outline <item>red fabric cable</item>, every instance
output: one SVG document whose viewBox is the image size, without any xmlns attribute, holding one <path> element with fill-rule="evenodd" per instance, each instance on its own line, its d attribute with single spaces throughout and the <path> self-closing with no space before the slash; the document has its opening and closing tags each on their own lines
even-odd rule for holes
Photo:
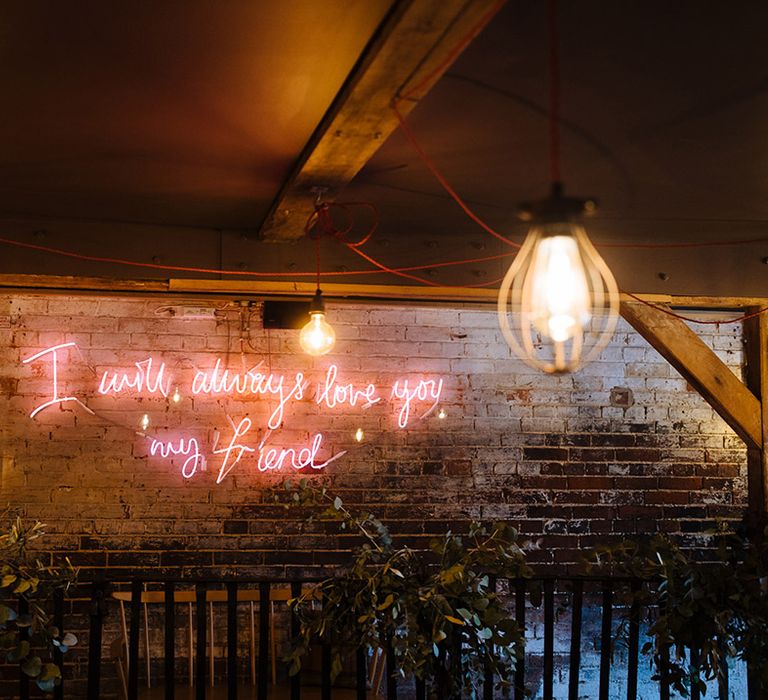
<svg viewBox="0 0 768 700">
<path fill-rule="evenodd" d="M 316 276 L 316 271 L 270 272 L 247 271 L 159 264 L 134 261 L 126 259 L 87 255 L 50 247 L 0 237 L 0 244 L 7 245 L 90 262 L 106 263 L 167 271 L 178 271 L 208 274 L 254 277 L 311 277 Z M 422 265 L 394 268 L 395 271 L 416 271 L 438 267 L 458 266 L 495 260 L 508 257 L 509 253 L 496 255 L 442 262 Z M 377 274 L 381 273 L 380 268 L 370 270 L 334 271 L 325 272 L 325 276 L 355 276 Z M 353 248 L 359 244 L 345 243 Z"/>
<path fill-rule="evenodd" d="M 520 248 L 521 244 L 511 240 L 496 231 L 476 215 L 453 188 L 421 146 L 407 122 L 397 107 L 397 103 L 393 103 L 392 108 L 399 122 L 401 129 L 412 145 L 423 162 L 440 184 L 465 213 L 472 220 L 493 236 L 511 247 Z"/>
<path fill-rule="evenodd" d="M 768 312 L 768 307 L 762 308 L 756 311 L 733 318 L 729 319 L 715 320 L 702 320 L 686 316 L 675 312 L 663 305 L 647 301 L 636 295 L 625 291 L 620 292 L 638 302 L 655 309 L 667 315 L 686 321 L 699 324 L 712 325 L 728 324 L 742 322 L 749 319 L 754 318 Z"/>
<path fill-rule="evenodd" d="M 444 286 L 439 283 L 428 280 L 400 271 L 396 269 L 390 268 L 379 262 L 359 249 L 347 244 L 347 247 L 353 252 L 380 269 L 382 271 L 430 286 Z"/>
<path fill-rule="evenodd" d="M 395 104 L 401 101 L 412 97 L 439 77 L 458 57 L 474 39 L 485 27 L 506 2 L 506 0 L 500 0 L 493 5 L 488 10 L 480 19 L 446 56 L 444 60 L 417 83 L 406 90 L 402 91 L 395 100 Z"/>
<path fill-rule="evenodd" d="M 549 97 L 550 177 L 551 183 L 561 183 L 560 147 L 560 85 L 559 62 L 559 42 L 557 25 L 558 13 L 557 0 L 548 0 L 548 9 L 549 68 L 550 74 Z"/>
</svg>

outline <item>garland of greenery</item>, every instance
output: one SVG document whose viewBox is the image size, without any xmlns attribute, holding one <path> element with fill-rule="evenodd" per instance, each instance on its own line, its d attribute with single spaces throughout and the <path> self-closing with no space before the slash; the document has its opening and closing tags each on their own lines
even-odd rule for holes
<svg viewBox="0 0 768 700">
<path fill-rule="evenodd" d="M 524 634 L 493 587 L 493 580 L 531 577 L 517 531 L 507 523 L 472 524 L 466 536 L 449 533 L 433 539 L 427 553 L 394 546 L 388 527 L 370 513 L 361 517 L 347 510 L 340 498 L 303 480 L 295 485 L 288 481 L 273 492 L 276 501 L 322 509 L 320 516 L 339 520 L 341 529 L 360 532 L 364 543 L 352 551 L 352 565 L 290 602 L 301 629 L 289 657 L 291 673 L 297 673 L 313 642 L 319 640 L 334 646 L 332 677 L 342 670 L 342 650 L 393 648 L 397 674 L 422 679 L 435 678 L 445 698 L 478 697 L 483 672 L 492 671 L 499 687 L 509 686 L 525 643 Z M 640 608 L 649 612 L 648 640 L 642 648 L 654 667 L 656 680 L 664 679 L 681 695 L 687 698 L 694 687 L 706 693 L 706 681 L 723 678 L 729 658 L 744 660 L 753 671 L 751 684 L 768 691 L 768 529 L 759 541 L 721 529 L 712 533 L 713 549 L 688 551 L 663 535 L 596 548 L 586 556 L 593 574 L 643 582 L 641 586 L 626 585 L 618 591 L 627 613 L 620 626 L 625 635 L 630 624 L 629 611 Z"/>
<path fill-rule="evenodd" d="M 285 488 L 297 505 L 326 505 L 323 515 L 340 521 L 342 529 L 358 531 L 365 542 L 353 551 L 353 561 L 345 574 L 328 578 L 290 603 L 300 622 L 300 632 L 289 657 L 291 674 L 298 672 L 310 646 L 320 640 L 333 645 L 332 678 L 342 670 L 342 651 L 360 648 L 393 650 L 398 674 L 419 679 L 436 678 L 445 698 L 476 698 L 484 673 L 492 672 L 499 686 L 508 686 L 524 645 L 523 633 L 494 589 L 494 579 L 527 577 L 531 574 L 518 541 L 518 532 L 506 523 L 496 523 L 488 528 L 473 522 L 466 537 L 449 533 L 432 540 L 427 557 L 407 547 L 395 547 L 387 527 L 371 514 L 360 517 L 350 512 L 339 498 L 302 480 L 297 487 L 286 481 Z"/>
</svg>

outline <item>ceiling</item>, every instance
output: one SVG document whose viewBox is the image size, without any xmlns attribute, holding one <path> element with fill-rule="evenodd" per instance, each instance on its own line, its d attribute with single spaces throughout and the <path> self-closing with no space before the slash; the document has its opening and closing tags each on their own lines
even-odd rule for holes
<svg viewBox="0 0 768 700">
<path fill-rule="evenodd" d="M 290 273 L 314 269 L 311 241 L 262 241 L 263 225 L 351 82 L 359 74 L 382 27 L 406 3 L 383 0 L 226 0 L 134 0 L 130 3 L 15 0 L 0 7 L 0 74 L 5 96 L 0 125 L 0 237 L 75 252 L 158 264 Z M 625 291 L 768 296 L 768 131 L 768 3 L 757 1 L 573 0 L 559 4 L 563 174 L 568 192 L 598 197 L 601 207 L 587 228 Z M 422 147 L 475 212 L 503 235 L 521 240 L 526 228 L 515 219 L 516 203 L 547 193 L 547 2 L 509 0 L 407 117 Z M 493 286 L 509 264 L 510 249 L 472 222 L 443 190 L 401 131 L 393 131 L 336 198 L 374 204 L 380 214 L 380 225 L 363 251 L 386 266 L 410 266 L 504 255 L 501 259 L 419 271 L 430 284 Z M 206 276 L 84 261 L 0 245 L 0 272 L 129 277 Z M 325 272 L 371 269 L 371 265 L 334 240 L 325 240 L 321 252 Z M 632 248 L 635 244 L 723 243 L 757 238 L 766 242 L 698 248 Z M 332 279 L 352 283 L 402 284 L 410 282 L 389 274 Z M 354 206 L 355 231 L 365 232 L 372 220 L 369 210 Z"/>
</svg>

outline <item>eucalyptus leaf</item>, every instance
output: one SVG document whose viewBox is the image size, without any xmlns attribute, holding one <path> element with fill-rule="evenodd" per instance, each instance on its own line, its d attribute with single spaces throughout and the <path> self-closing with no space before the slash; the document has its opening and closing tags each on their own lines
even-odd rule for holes
<svg viewBox="0 0 768 700">
<path fill-rule="evenodd" d="M 17 617 L 16 611 L 9 607 L 5 605 L 0 604 L 0 625 L 3 625 L 8 622 L 16 619 Z"/>
<path fill-rule="evenodd" d="M 54 690 L 56 684 L 54 679 L 42 680 L 38 678 L 35 682 L 38 687 L 44 692 L 48 693 Z"/>
<path fill-rule="evenodd" d="M 42 670 L 40 674 L 40 679 L 44 681 L 51 679 L 56 679 L 61 677 L 61 672 L 59 668 L 56 664 L 51 663 L 47 663 L 43 665 Z"/>
<path fill-rule="evenodd" d="M 21 669 L 27 676 L 34 678 L 40 674 L 43 666 L 42 661 L 38 655 L 30 657 L 22 664 Z"/>
</svg>

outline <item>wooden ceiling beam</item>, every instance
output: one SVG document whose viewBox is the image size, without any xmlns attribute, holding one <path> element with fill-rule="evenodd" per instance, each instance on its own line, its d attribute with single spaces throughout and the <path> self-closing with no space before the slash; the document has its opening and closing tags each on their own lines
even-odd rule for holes
<svg viewBox="0 0 768 700">
<path fill-rule="evenodd" d="M 712 407 L 750 448 L 763 449 L 763 428 L 761 420 L 761 402 L 699 337 L 681 319 L 671 316 L 660 309 L 640 303 L 623 301 L 621 305 L 621 313 L 625 320 L 667 360 Z"/>
<path fill-rule="evenodd" d="M 505 0 L 396 0 L 384 21 L 369 43 L 349 77 L 309 141 L 273 204 L 260 232 L 262 239 L 276 241 L 295 240 L 303 236 L 306 222 L 314 207 L 317 188 L 322 188 L 324 199 L 333 200 L 370 159 L 399 123 L 391 105 L 398 96 L 407 95 L 397 108 L 405 116 L 428 91 L 467 45 L 466 39 L 474 37 L 504 4 Z"/>
<path fill-rule="evenodd" d="M 0 289 L 49 291 L 140 292 L 156 293 L 160 292 L 259 297 L 313 296 L 315 289 L 314 282 L 288 282 L 280 281 L 196 279 L 192 278 L 121 279 L 117 278 L 0 273 Z M 471 303 L 496 305 L 499 290 L 493 289 L 441 286 L 396 285 L 323 282 L 324 296 L 329 299 L 372 300 L 424 303 Z M 622 294 L 622 301 L 631 303 L 638 299 L 648 303 L 667 306 L 674 309 L 686 309 L 686 314 L 694 316 L 699 312 L 723 314 L 730 310 L 739 315 L 737 309 L 768 308 L 768 297 L 737 297 L 679 296 L 651 294 L 637 294 L 632 296 Z"/>
</svg>

